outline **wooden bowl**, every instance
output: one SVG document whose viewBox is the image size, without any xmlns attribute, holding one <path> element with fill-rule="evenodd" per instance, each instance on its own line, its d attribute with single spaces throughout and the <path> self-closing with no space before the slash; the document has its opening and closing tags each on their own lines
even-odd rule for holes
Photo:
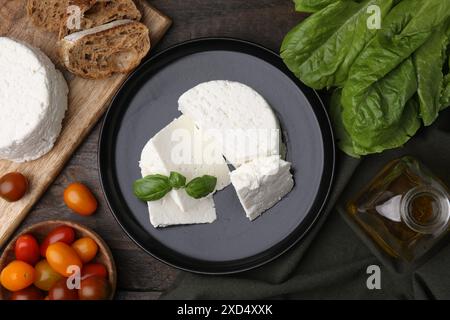
<svg viewBox="0 0 450 320">
<path fill-rule="evenodd" d="M 35 224 L 25 229 L 13 239 L 10 242 L 3 252 L 0 258 L 0 271 L 4 269 L 9 263 L 15 259 L 14 248 L 17 239 L 20 235 L 27 234 L 31 234 L 41 243 L 47 234 L 56 227 L 64 226 L 63 225 L 71 227 L 75 230 L 75 239 L 82 237 L 89 237 L 96 241 L 98 248 L 98 252 L 96 258 L 91 262 L 96 262 L 104 264 L 108 272 L 108 278 L 111 289 L 109 300 L 113 299 L 115 293 L 117 281 L 117 275 L 116 268 L 112 254 L 110 250 L 104 241 L 99 235 L 90 229 L 80 224 L 74 222 L 58 220 L 51 220 Z M 10 298 L 11 293 L 0 285 L 0 300 L 6 300 Z"/>
</svg>

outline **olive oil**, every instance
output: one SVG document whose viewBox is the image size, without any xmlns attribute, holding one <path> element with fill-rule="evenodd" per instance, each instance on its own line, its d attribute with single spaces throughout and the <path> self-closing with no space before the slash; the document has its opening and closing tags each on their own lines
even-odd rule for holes
<svg viewBox="0 0 450 320">
<path fill-rule="evenodd" d="M 378 245 L 382 249 L 393 257 L 410 262 L 421 257 L 446 234 L 449 225 L 450 209 L 449 193 L 445 185 L 417 160 L 411 157 L 404 157 L 388 164 L 358 196 L 347 203 L 347 212 Z"/>
</svg>

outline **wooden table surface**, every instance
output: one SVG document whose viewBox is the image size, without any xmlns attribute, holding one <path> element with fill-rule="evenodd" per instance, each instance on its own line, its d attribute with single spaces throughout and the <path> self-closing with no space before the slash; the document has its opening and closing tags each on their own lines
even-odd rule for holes
<svg viewBox="0 0 450 320">
<path fill-rule="evenodd" d="M 22 228 L 34 223 L 51 219 L 65 219 L 77 221 L 92 228 L 100 234 L 112 249 L 118 269 L 118 299 L 157 299 L 162 292 L 172 285 L 179 271 L 160 262 L 145 253 L 134 244 L 125 234 L 116 222 L 106 204 L 100 185 L 97 161 L 97 156 L 100 122 L 80 147 L 62 172 L 22 224 Z M 301 20 L 302 15 L 294 12 L 294 6 L 292 0 L 150 0 L 149 2 L 173 19 L 174 24 L 163 40 L 152 52 L 153 54 L 180 42 L 201 37 L 216 36 L 234 37 L 252 41 L 278 51 L 284 35 Z M 63 191 L 68 184 L 75 181 L 81 181 L 90 186 L 97 196 L 100 204 L 98 212 L 92 217 L 80 217 L 70 212 L 63 203 Z"/>
</svg>

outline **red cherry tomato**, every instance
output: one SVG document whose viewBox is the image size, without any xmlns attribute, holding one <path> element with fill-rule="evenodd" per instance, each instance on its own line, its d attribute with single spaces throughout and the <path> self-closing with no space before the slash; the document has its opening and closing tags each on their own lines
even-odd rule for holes
<svg viewBox="0 0 450 320">
<path fill-rule="evenodd" d="M 98 204 L 95 197 L 88 187 L 80 183 L 72 183 L 65 189 L 64 194 L 64 200 L 67 206 L 75 212 L 83 216 L 89 216 L 93 214 L 97 209 Z"/>
<path fill-rule="evenodd" d="M 103 264 L 99 263 L 91 263 L 83 266 L 81 274 L 81 279 L 83 280 L 93 276 L 96 276 L 104 278 L 108 278 L 108 273 L 106 268 Z"/>
<path fill-rule="evenodd" d="M 46 251 L 49 245 L 58 242 L 62 242 L 67 244 L 70 245 L 74 242 L 75 238 L 75 232 L 73 228 L 66 226 L 61 226 L 52 230 L 46 237 L 42 243 L 40 248 L 40 252 L 41 256 L 45 257 L 46 255 Z"/>
<path fill-rule="evenodd" d="M 104 278 L 96 276 L 93 276 L 86 279 L 82 280 L 78 294 L 80 300 L 105 300 L 109 298 L 110 292 L 110 286 L 108 281 Z"/>
<path fill-rule="evenodd" d="M 78 293 L 77 289 L 69 289 L 67 286 L 67 279 L 61 279 L 54 284 L 50 290 L 48 296 L 48 300 L 78 300 Z"/>
<path fill-rule="evenodd" d="M 39 261 L 40 257 L 40 251 L 39 246 L 37 240 L 33 236 L 29 234 L 21 235 L 17 240 L 15 244 L 15 253 L 16 259 L 26 262 L 31 265 L 35 265 Z"/>
<path fill-rule="evenodd" d="M 43 300 L 44 296 L 42 292 L 37 288 L 33 286 L 28 287 L 28 288 L 18 291 L 12 293 L 10 300 Z"/>
<path fill-rule="evenodd" d="M 12 172 L 7 174 L 0 178 L 0 196 L 7 201 L 12 202 L 18 201 L 24 196 L 28 189 L 28 181 L 25 176 L 20 173 L 16 172 Z"/>
</svg>

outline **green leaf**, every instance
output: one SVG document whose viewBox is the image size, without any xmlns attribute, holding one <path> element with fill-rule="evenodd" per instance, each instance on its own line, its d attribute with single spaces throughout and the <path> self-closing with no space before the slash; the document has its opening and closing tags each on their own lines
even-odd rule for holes
<svg viewBox="0 0 450 320">
<path fill-rule="evenodd" d="M 384 21 L 382 30 L 371 40 L 355 61 L 349 72 L 349 77 L 342 91 L 343 121 L 346 130 L 352 139 L 355 152 L 360 155 L 378 152 L 401 146 L 413 136 L 420 126 L 420 122 L 416 101 L 411 99 L 418 88 L 415 70 L 411 56 L 416 50 L 426 42 L 438 26 L 449 17 L 450 1 L 432 0 L 404 0 L 392 9 Z"/>
<path fill-rule="evenodd" d="M 446 103 L 445 95 L 446 83 L 444 83 L 444 66 L 447 61 L 447 50 L 450 40 L 448 23 L 445 23 L 435 32 L 431 36 L 424 45 L 419 48 L 414 54 L 414 61 L 418 82 L 418 93 L 420 105 L 420 114 L 426 127 L 431 125 L 437 118 L 442 105 Z"/>
<path fill-rule="evenodd" d="M 357 99 L 354 96 L 349 107 L 348 95 L 346 100 L 345 91 L 346 87 L 344 87 L 341 102 L 343 105 L 343 122 L 347 131 L 351 137 L 354 149 L 357 154 L 362 155 L 381 152 L 387 149 L 395 148 L 401 146 L 408 141 L 413 134 L 417 131 L 420 126 L 420 120 L 418 116 L 418 110 L 413 106 L 407 103 L 413 96 L 417 89 L 416 77 L 411 57 L 386 76 L 373 84 Z"/>
<path fill-rule="evenodd" d="M 319 11 L 331 4 L 341 1 L 339 0 L 294 0 L 295 6 L 296 11 L 301 12 L 307 12 L 311 13 Z M 364 0 L 341 0 L 345 2 L 351 2 L 349 1 L 357 2 L 361 2 Z"/>
<path fill-rule="evenodd" d="M 167 193 L 171 191 L 172 187 L 170 184 L 168 177 L 158 174 L 147 176 L 134 182 L 133 189 L 135 196 L 139 199 L 143 201 L 155 201 L 160 199 L 164 197 Z"/>
<path fill-rule="evenodd" d="M 193 197 L 193 198 L 197 199 L 205 197 L 214 191 L 217 183 L 217 178 L 213 176 L 205 175 L 204 176 L 196 178 L 192 180 L 187 184 L 185 189 L 189 196 Z"/>
<path fill-rule="evenodd" d="M 332 121 L 333 126 L 333 130 L 339 147 L 343 152 L 352 157 L 359 158 L 359 155 L 355 151 L 353 147 L 353 142 L 350 136 L 346 130 L 342 120 L 342 114 L 341 93 L 342 89 L 336 89 L 333 93 L 330 100 L 330 117 Z"/>
<path fill-rule="evenodd" d="M 361 3 L 350 1 L 338 1 L 331 4 L 302 22 L 288 33 L 281 46 L 281 55 L 288 68 L 304 83 L 313 88 L 318 89 L 328 88 L 334 86 L 342 87 L 348 77 L 349 71 L 355 60 L 367 44 L 376 34 L 378 30 L 367 28 L 367 22 L 372 13 L 368 12 L 368 6 L 377 5 L 381 10 L 382 19 L 392 7 L 392 0 L 367 0 Z"/>
<path fill-rule="evenodd" d="M 170 172 L 169 181 L 172 188 L 177 189 L 184 187 L 186 183 L 186 177 L 176 172 Z"/>
<path fill-rule="evenodd" d="M 444 87 L 442 95 L 440 100 L 441 106 L 441 110 L 446 108 L 450 106 L 450 74 L 446 76 L 444 80 Z"/>
</svg>

